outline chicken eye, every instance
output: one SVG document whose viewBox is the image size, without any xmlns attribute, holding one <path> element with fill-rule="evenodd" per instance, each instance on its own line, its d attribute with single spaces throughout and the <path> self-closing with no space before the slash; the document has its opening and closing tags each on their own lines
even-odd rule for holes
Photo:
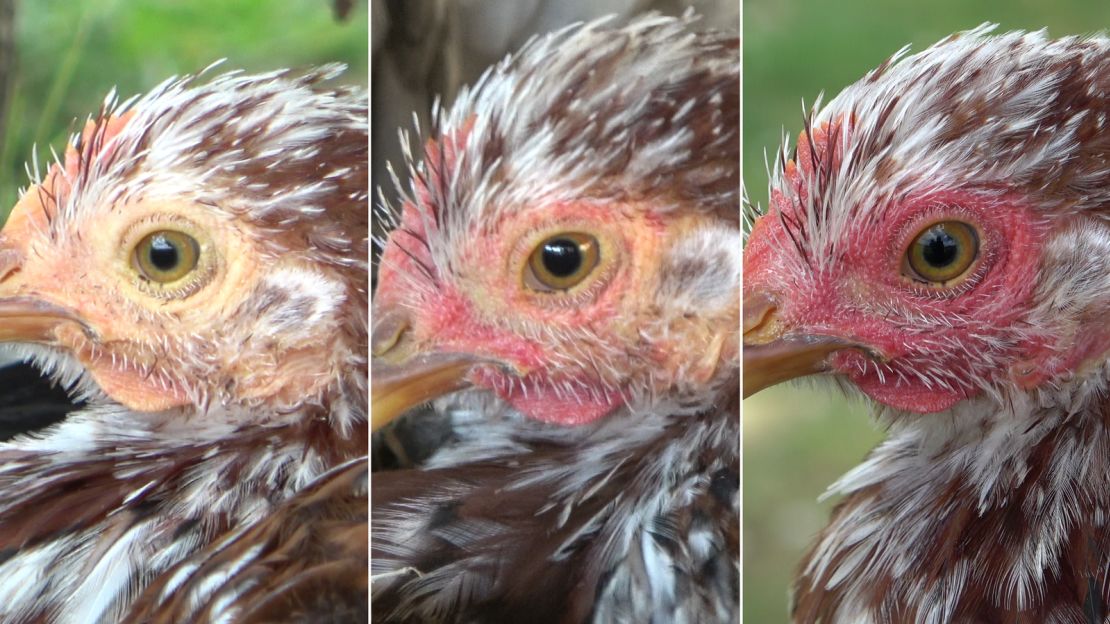
<svg viewBox="0 0 1110 624">
<path fill-rule="evenodd" d="M 576 232 L 567 232 L 548 237 L 537 246 L 530 256 L 526 268 L 525 281 L 533 289 L 546 292 L 569 289 L 583 281 L 597 265 L 600 259 L 599 246 L 596 238 L 587 234 Z"/>
<path fill-rule="evenodd" d="M 163 284 L 178 281 L 197 267 L 199 256 L 199 245 L 194 238 L 181 232 L 169 230 L 160 230 L 147 235 L 136 246 L 133 253 L 133 263 L 142 276 L 151 281 Z"/>
<path fill-rule="evenodd" d="M 943 221 L 929 226 L 918 234 L 911 243 L 906 253 L 906 261 L 909 271 L 909 277 L 935 284 L 942 285 L 964 274 L 973 263 L 978 254 L 978 237 L 974 228 L 966 223 L 955 221 Z"/>
</svg>

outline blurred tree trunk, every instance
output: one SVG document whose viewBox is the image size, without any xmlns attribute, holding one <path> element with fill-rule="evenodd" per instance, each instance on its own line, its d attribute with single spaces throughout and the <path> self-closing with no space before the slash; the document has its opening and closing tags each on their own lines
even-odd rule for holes
<svg viewBox="0 0 1110 624">
<path fill-rule="evenodd" d="M 335 17 L 338 21 L 345 21 L 350 15 L 355 4 L 355 0 L 334 0 L 333 5 L 333 10 Z"/>
</svg>

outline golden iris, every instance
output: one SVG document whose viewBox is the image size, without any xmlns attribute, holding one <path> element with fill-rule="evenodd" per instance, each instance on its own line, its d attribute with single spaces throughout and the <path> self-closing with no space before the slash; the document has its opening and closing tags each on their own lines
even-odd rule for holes
<svg viewBox="0 0 1110 624">
<path fill-rule="evenodd" d="M 579 284 L 590 274 L 600 261 L 599 245 L 596 238 L 588 234 L 577 232 L 565 232 L 548 237 L 539 244 L 530 255 L 527 266 L 526 282 L 536 290 L 545 291 L 567 290 Z"/>
<path fill-rule="evenodd" d="M 909 277 L 939 285 L 945 285 L 949 282 L 964 275 L 973 264 L 978 254 L 979 239 L 976 231 L 971 225 L 957 221 L 943 221 L 928 226 L 913 239 L 906 253 L 908 267 L 912 273 Z"/>
<path fill-rule="evenodd" d="M 142 276 L 151 281 L 163 284 L 175 282 L 186 276 L 197 267 L 200 253 L 199 245 L 194 238 L 182 232 L 170 230 L 159 230 L 146 235 L 135 248 L 133 254 L 133 263 Z"/>
</svg>

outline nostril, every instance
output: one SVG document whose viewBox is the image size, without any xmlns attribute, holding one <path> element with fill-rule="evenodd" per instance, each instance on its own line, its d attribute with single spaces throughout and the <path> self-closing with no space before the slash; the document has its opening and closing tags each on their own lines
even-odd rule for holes
<svg viewBox="0 0 1110 624">
<path fill-rule="evenodd" d="M 781 332 L 777 301 L 773 295 L 763 292 L 756 292 L 749 295 L 745 295 L 743 303 L 743 328 L 745 344 L 761 344 L 777 338 Z"/>
<path fill-rule="evenodd" d="M 0 282 L 4 282 L 13 275 L 19 272 L 22 264 L 23 256 L 18 250 L 11 249 L 0 250 Z"/>
<path fill-rule="evenodd" d="M 371 352 L 373 356 L 378 357 L 383 356 L 396 346 L 410 326 L 408 314 L 399 310 L 390 310 L 379 314 L 375 314 L 370 339 Z"/>
</svg>

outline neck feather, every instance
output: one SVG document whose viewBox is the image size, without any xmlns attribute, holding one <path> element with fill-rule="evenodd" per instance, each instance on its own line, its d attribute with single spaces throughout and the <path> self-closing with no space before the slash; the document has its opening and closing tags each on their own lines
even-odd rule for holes
<svg viewBox="0 0 1110 624">
<path fill-rule="evenodd" d="M 0 552 L 8 555 L 0 564 L 0 620 L 28 621 L 52 612 L 59 622 L 117 621 L 145 583 L 226 532 L 264 518 L 274 506 L 339 462 L 365 453 L 365 432 L 338 435 L 328 422 L 306 414 L 281 426 L 206 427 L 181 415 L 141 425 L 143 419 L 120 406 L 99 405 L 69 415 L 65 421 L 38 434 L 21 436 L 0 445 Z"/>
<path fill-rule="evenodd" d="M 1041 393 L 1009 397 L 1003 401 L 986 398 L 963 402 L 946 413 L 926 416 L 892 415 L 890 434 L 863 463 L 832 485 L 826 495 L 845 496 L 803 563 L 797 586 L 796 621 L 917 621 L 921 622 L 990 621 L 1014 613 L 1036 615 L 1039 621 L 1071 621 L 1071 611 L 1088 600 L 1101 606 L 1110 598 L 1110 587 L 1105 583 L 1110 543 L 1103 535 L 1110 489 L 1110 417 L 1098 393 L 1077 383 L 1066 396 Z"/>
</svg>

